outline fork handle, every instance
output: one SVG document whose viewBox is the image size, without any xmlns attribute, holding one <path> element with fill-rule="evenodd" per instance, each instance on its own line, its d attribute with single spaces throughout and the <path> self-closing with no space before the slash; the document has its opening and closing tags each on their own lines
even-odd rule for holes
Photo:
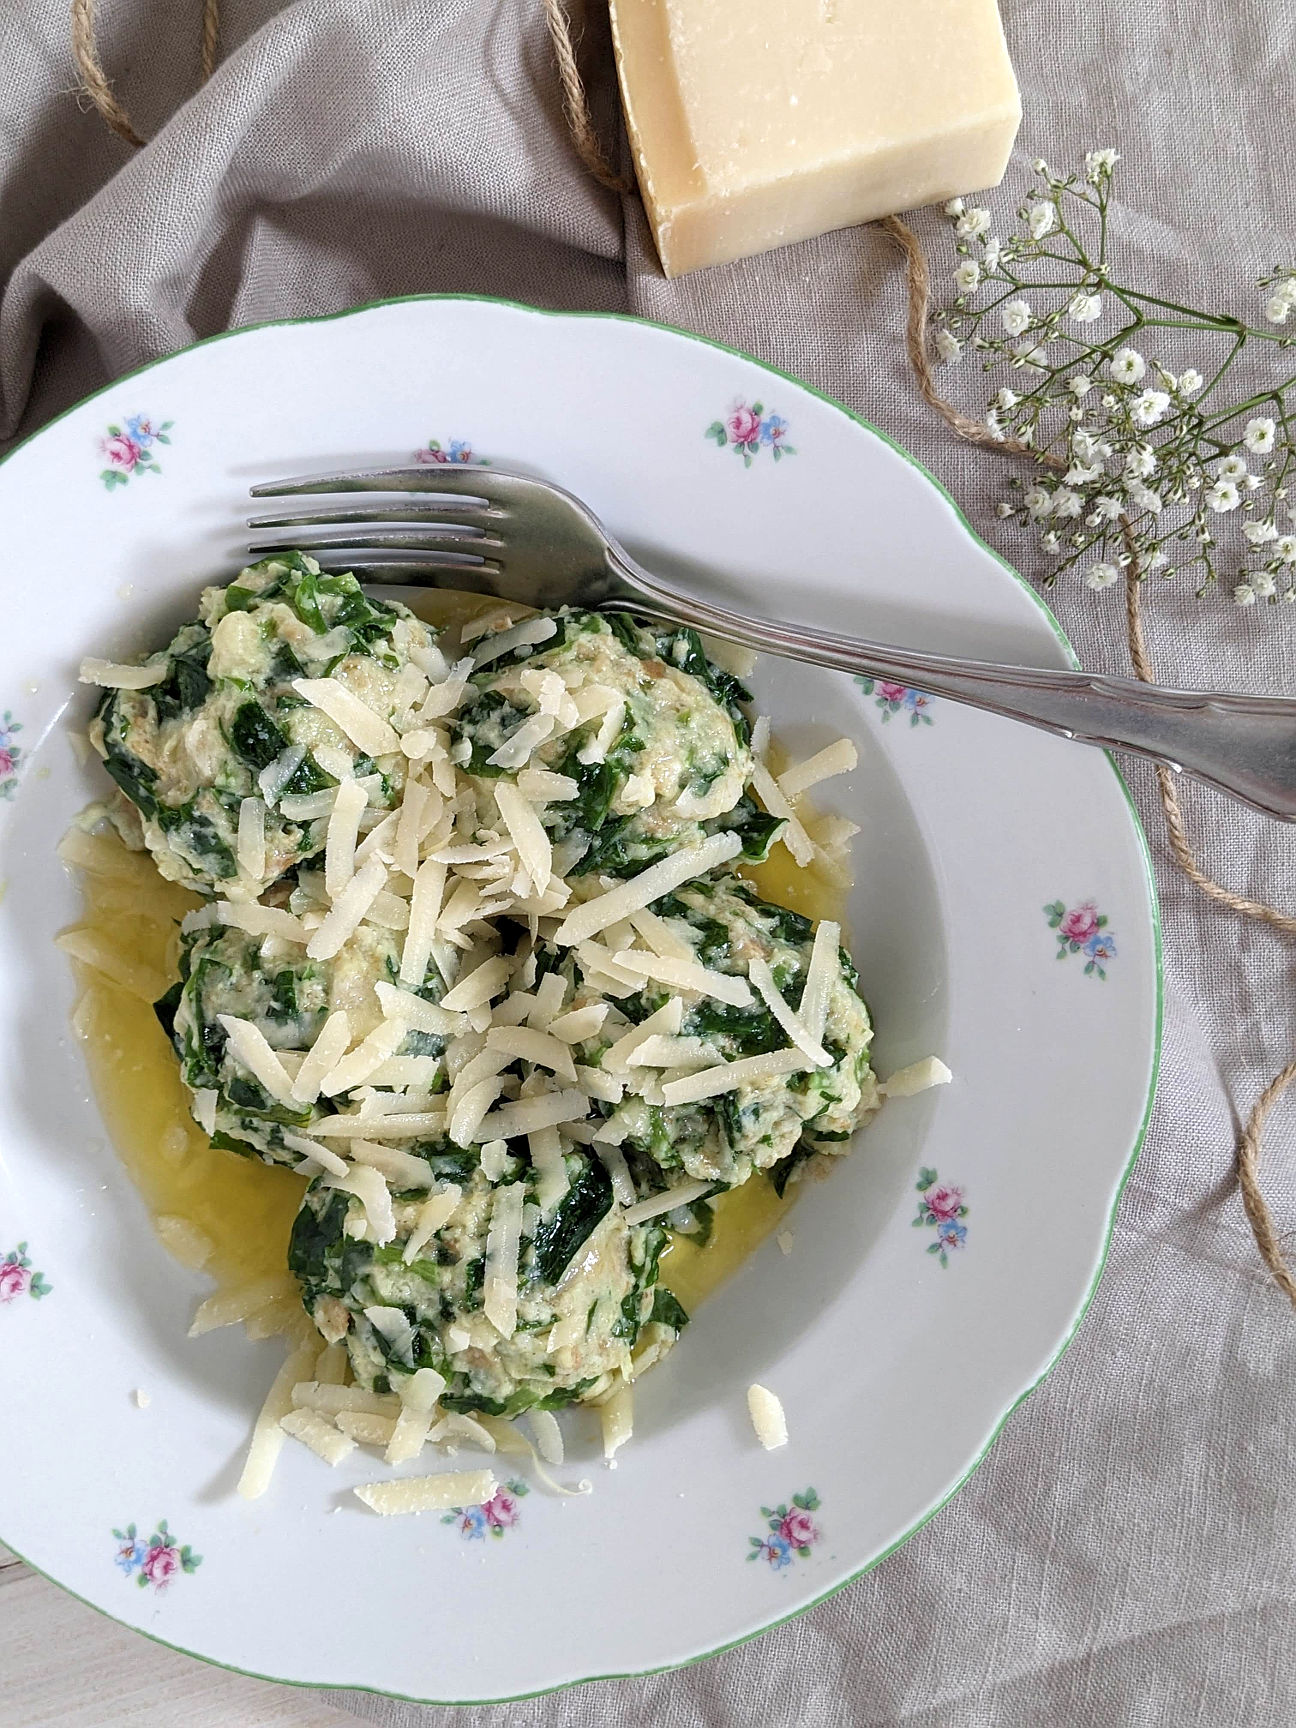
<svg viewBox="0 0 1296 1728">
<path fill-rule="evenodd" d="M 620 600 L 605 600 L 604 607 L 626 606 L 664 623 L 685 624 L 760 652 L 769 652 L 853 675 L 890 681 L 991 712 L 1094 746 L 1131 752 L 1170 765 L 1272 818 L 1296 822 L 1296 701 L 1278 697 L 1177 690 L 1084 671 L 1049 670 L 952 659 L 806 627 L 755 618 L 679 593 L 638 567 L 609 554 L 610 574 L 620 590 Z"/>
</svg>

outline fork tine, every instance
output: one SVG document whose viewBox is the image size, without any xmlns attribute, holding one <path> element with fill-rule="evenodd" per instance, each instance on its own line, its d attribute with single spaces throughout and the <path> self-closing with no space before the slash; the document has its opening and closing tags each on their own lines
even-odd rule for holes
<svg viewBox="0 0 1296 1728">
<path fill-rule="evenodd" d="M 247 517 L 248 528 L 265 528 L 326 525 L 333 523 L 370 523 L 395 524 L 403 522 L 435 524 L 443 513 L 452 519 L 444 524 L 446 531 L 467 535 L 485 533 L 484 527 L 465 519 L 475 511 L 475 500 L 447 496 L 433 505 L 389 503 L 382 507 L 368 508 L 337 506 L 323 506 L 313 509 L 303 507 L 301 514 L 279 513 Z"/>
<path fill-rule="evenodd" d="M 458 496 L 469 508 L 473 500 L 481 500 L 480 508 L 489 511 L 493 508 L 492 494 L 487 477 L 490 471 L 481 468 L 459 469 L 439 465 L 434 468 L 425 466 L 349 471 L 333 474 L 306 476 L 265 483 L 249 489 L 252 497 L 296 496 L 361 492 L 405 492 Z"/>
<path fill-rule="evenodd" d="M 437 525 L 369 529 L 362 526 L 349 532 L 340 529 L 330 533 L 320 524 L 318 536 L 291 528 L 285 532 L 267 534 L 257 540 L 252 550 L 262 555 L 277 550 L 299 549 L 317 555 L 322 551 L 345 549 L 356 551 L 390 549 L 414 552 L 470 556 L 479 561 L 485 554 L 502 552 L 505 546 L 500 539 L 477 530 L 467 530 Z"/>
<path fill-rule="evenodd" d="M 448 555 L 435 559 L 420 558 L 400 559 L 392 555 L 360 552 L 348 557 L 344 549 L 338 552 L 323 551 L 317 560 L 324 571 L 332 573 L 352 573 L 369 585 L 446 587 L 458 591 L 497 595 L 501 567 L 493 560 L 454 562 Z"/>
</svg>

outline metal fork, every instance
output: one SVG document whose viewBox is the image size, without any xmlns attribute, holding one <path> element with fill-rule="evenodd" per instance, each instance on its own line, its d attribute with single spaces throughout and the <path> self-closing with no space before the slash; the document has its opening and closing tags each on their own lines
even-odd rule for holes
<svg viewBox="0 0 1296 1728">
<path fill-rule="evenodd" d="M 1296 822 L 1296 701 L 1277 697 L 1175 690 L 1106 675 L 966 661 L 736 612 L 682 592 L 642 569 L 580 500 L 550 483 L 501 469 L 400 467 L 288 479 L 253 487 L 254 498 L 402 494 L 400 502 L 348 502 L 250 518 L 253 558 L 300 545 L 330 571 L 353 570 L 367 582 L 454 587 L 544 609 L 570 605 L 588 609 L 625 610 L 668 624 L 685 625 L 750 648 L 853 674 L 891 681 L 1015 719 L 1084 743 L 1129 752 L 1166 763 L 1273 818 Z"/>
</svg>

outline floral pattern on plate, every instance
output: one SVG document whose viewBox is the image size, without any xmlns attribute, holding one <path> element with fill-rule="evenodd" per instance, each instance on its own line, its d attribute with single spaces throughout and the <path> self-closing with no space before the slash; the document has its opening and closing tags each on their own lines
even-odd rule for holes
<svg viewBox="0 0 1296 1728">
<path fill-rule="evenodd" d="M 1050 928 L 1056 933 L 1058 942 L 1057 959 L 1062 960 L 1073 954 L 1085 955 L 1084 974 L 1105 980 L 1107 975 L 1104 963 L 1115 957 L 1117 952 L 1113 936 L 1108 929 L 1108 916 L 1099 913 L 1095 901 L 1085 901 L 1069 909 L 1061 899 L 1044 906 L 1043 910 Z"/>
<path fill-rule="evenodd" d="M 202 1562 L 202 1556 L 195 1554 L 189 1545 L 178 1545 L 169 1531 L 167 1521 L 163 1519 L 147 1540 L 140 1537 L 133 1522 L 124 1530 L 114 1529 L 112 1533 L 118 1544 L 114 1562 L 128 1578 L 132 1577 L 141 1588 L 151 1587 L 158 1592 L 165 1590 L 174 1577 L 181 1573 L 192 1574 Z"/>
<path fill-rule="evenodd" d="M 746 467 L 750 467 L 755 457 L 764 449 L 769 450 L 775 462 L 797 453 L 786 441 L 788 422 L 783 417 L 766 411 L 760 401 L 749 404 L 739 400 L 724 419 L 717 419 L 707 428 L 704 436 L 715 442 L 718 448 L 730 447 L 741 456 Z"/>
<path fill-rule="evenodd" d="M 420 464 L 437 465 L 489 465 L 489 459 L 475 455 L 471 442 L 453 439 L 444 445 L 437 439 L 430 439 L 427 445 L 414 453 L 414 460 Z"/>
<path fill-rule="evenodd" d="M 6 709 L 0 722 L 0 799 L 12 799 L 17 788 L 19 768 L 25 757 L 25 750 L 14 741 L 14 735 L 22 729 L 22 723 L 14 719 L 10 710 Z"/>
<path fill-rule="evenodd" d="M 98 476 L 109 491 L 126 485 L 131 478 L 142 473 L 161 473 L 161 467 L 157 460 L 156 446 L 170 444 L 169 431 L 174 422 L 168 420 L 156 425 L 147 415 L 134 415 L 121 424 L 112 423 L 107 426 L 106 434 L 98 443 L 107 465 Z"/>
<path fill-rule="evenodd" d="M 50 1293 L 52 1288 L 40 1271 L 32 1268 L 28 1254 L 26 1241 L 22 1241 L 0 1261 L 0 1304 L 9 1303 L 24 1295 L 38 1299 Z"/>
<path fill-rule="evenodd" d="M 881 710 L 883 722 L 889 722 L 894 715 L 908 714 L 910 727 L 934 724 L 930 709 L 936 699 L 925 692 L 896 683 L 860 677 L 857 681 L 865 694 L 875 698 L 876 706 Z"/>
<path fill-rule="evenodd" d="M 822 1533 L 810 1514 L 820 1508 L 821 1500 L 812 1486 L 793 1496 L 790 1504 L 759 1508 L 767 1526 L 767 1535 L 749 1538 L 748 1561 L 763 1560 L 775 1571 L 791 1566 L 793 1558 L 810 1559 L 813 1545 L 821 1541 Z"/>
<path fill-rule="evenodd" d="M 967 1227 L 960 1221 L 969 1214 L 963 1188 L 939 1182 L 936 1169 L 922 1167 L 915 1185 L 920 1197 L 917 1214 L 912 1222 L 914 1227 L 928 1227 L 936 1230 L 936 1239 L 927 1247 L 927 1252 L 938 1257 L 942 1267 L 947 1267 L 950 1253 L 966 1246 Z"/>
<path fill-rule="evenodd" d="M 467 1540 L 484 1539 L 488 1534 L 495 1538 L 502 1538 L 506 1529 L 516 1526 L 520 1522 L 519 1501 L 530 1491 L 524 1481 L 513 1479 L 498 1487 L 490 1500 L 477 1506 L 452 1508 L 441 1517 L 442 1524 L 457 1524 L 462 1537 Z"/>
</svg>

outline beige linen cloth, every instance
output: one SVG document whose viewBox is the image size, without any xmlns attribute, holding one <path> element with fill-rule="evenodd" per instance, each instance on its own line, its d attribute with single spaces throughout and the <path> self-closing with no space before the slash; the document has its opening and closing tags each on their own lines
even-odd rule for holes
<svg viewBox="0 0 1296 1728">
<path fill-rule="evenodd" d="M 484 292 L 554 306 L 638 312 L 744 347 L 834 394 L 914 451 L 1028 576 L 1043 558 L 994 519 L 1007 471 L 993 454 L 961 448 L 914 392 L 903 355 L 903 284 L 887 241 L 875 230 L 849 231 L 668 285 L 660 275 L 639 207 L 594 185 L 570 150 L 538 0 L 226 0 L 222 65 L 198 94 L 199 0 L 103 0 L 99 28 L 104 62 L 148 147 L 136 155 L 76 103 L 64 5 L 15 0 L 0 8 L 0 437 L 27 431 L 120 371 L 225 327 L 424 290 Z M 356 1715 L 384 1724 L 478 1723 L 479 1728 L 879 1724 L 1216 1728 L 1296 1722 L 1296 1455 L 1296 1316 L 1261 1267 L 1230 1177 L 1236 1122 L 1293 1046 L 1291 945 L 1205 901 L 1169 862 L 1150 772 L 1130 771 L 1158 864 L 1166 923 L 1167 1013 L 1162 1083 L 1150 1134 L 1121 1206 L 1107 1272 L 1077 1339 L 1049 1381 L 1013 1417 L 980 1470 L 946 1509 L 879 1568 L 806 1616 L 735 1651 L 675 1674 L 591 1686 L 517 1705 L 454 1712 L 341 1694 Z M 1032 157 L 1070 165 L 1089 147 L 1114 145 L 1124 156 L 1117 221 L 1121 259 L 1148 288 L 1256 316 L 1253 276 L 1295 254 L 1292 75 L 1296 13 L 1258 0 L 1204 8 L 1195 0 L 1001 0 L 1027 112 L 1002 212 L 1017 204 Z M 1240 611 L 1172 587 L 1148 594 L 1149 639 L 1164 680 L 1290 691 L 1296 681 L 1296 620 L 1291 609 Z M 1296 908 L 1296 837 L 1200 790 L 1187 791 L 1188 820 L 1208 867 L 1234 890 Z M 1099 597 L 1074 584 L 1053 599 L 1086 664 L 1126 672 L 1119 589 Z M 1269 1129 L 1264 1177 L 1282 1231 L 1296 1230 L 1292 1101 Z M 585 48 L 605 137 L 616 135 L 604 26 L 593 17 Z M 950 266 L 941 223 L 917 219 L 941 278 Z"/>
</svg>

